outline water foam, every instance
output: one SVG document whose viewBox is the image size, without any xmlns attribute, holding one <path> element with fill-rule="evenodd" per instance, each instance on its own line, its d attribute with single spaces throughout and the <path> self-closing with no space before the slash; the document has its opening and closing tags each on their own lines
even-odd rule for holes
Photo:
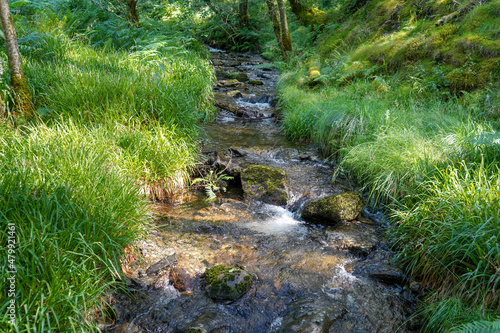
<svg viewBox="0 0 500 333">
<path fill-rule="evenodd" d="M 323 285 L 322 290 L 329 296 L 336 299 L 341 295 L 343 291 L 350 289 L 362 283 L 362 281 L 358 278 L 346 270 L 344 264 L 338 264 L 334 269 L 332 278 L 327 284 Z"/>
<path fill-rule="evenodd" d="M 281 207 L 272 205 L 264 204 L 258 212 L 260 219 L 244 224 L 245 227 L 268 235 L 283 235 L 293 233 L 303 236 L 307 235 L 307 229 L 302 221 L 300 221 L 294 218 L 293 213 Z"/>
</svg>

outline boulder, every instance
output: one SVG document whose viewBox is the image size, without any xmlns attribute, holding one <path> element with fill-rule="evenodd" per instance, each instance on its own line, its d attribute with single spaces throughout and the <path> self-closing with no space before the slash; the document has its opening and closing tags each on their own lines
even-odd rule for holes
<svg viewBox="0 0 500 333">
<path fill-rule="evenodd" d="M 231 79 L 235 79 L 241 82 L 245 82 L 249 80 L 249 78 L 247 74 L 245 73 L 228 73 L 228 75 Z"/>
<path fill-rule="evenodd" d="M 239 265 L 233 266 L 221 264 L 213 266 L 206 270 L 204 275 L 205 279 L 205 288 L 209 297 L 218 300 L 234 300 L 239 298 L 245 294 L 251 287 L 252 283 L 252 276 Z"/>
<path fill-rule="evenodd" d="M 241 180 L 244 193 L 246 198 L 258 200 L 267 203 L 283 206 L 287 205 L 288 197 L 287 176 L 284 170 L 263 165 L 250 165 L 241 172 Z"/>
<path fill-rule="evenodd" d="M 305 220 L 310 220 L 330 224 L 335 224 L 345 222 L 356 219 L 364 208 L 364 203 L 360 194 L 352 192 L 346 192 L 344 193 L 330 196 L 317 200 L 311 201 L 305 205 L 302 216 Z"/>
</svg>

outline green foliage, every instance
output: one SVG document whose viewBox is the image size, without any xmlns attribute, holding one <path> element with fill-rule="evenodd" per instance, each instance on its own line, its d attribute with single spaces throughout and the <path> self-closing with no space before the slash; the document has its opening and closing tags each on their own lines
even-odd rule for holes
<svg viewBox="0 0 500 333">
<path fill-rule="evenodd" d="M 500 216 L 499 204 L 500 196 L 500 183 L 499 170 L 496 165 L 468 165 L 463 162 L 456 166 L 451 166 L 439 171 L 427 182 L 421 188 L 422 193 L 415 199 L 409 198 L 410 204 L 395 212 L 397 219 L 397 227 L 392 232 L 398 243 L 406 245 L 398 254 L 398 259 L 408 267 L 409 272 L 420 277 L 440 294 L 458 295 L 462 298 L 475 303 L 481 304 L 483 309 L 491 311 L 497 309 L 499 300 L 497 291 L 500 285 L 498 273 L 500 254 L 498 235 Z"/>
<path fill-rule="evenodd" d="M 160 22 L 156 25 L 145 17 L 141 28 L 132 27 L 128 23 L 97 9 L 84 0 L 32 2 L 16 15 L 21 53 L 25 56 L 24 71 L 34 92 L 37 118 L 13 129 L 1 123 L 0 134 L 0 218 L 2 257 L 7 258 L 7 231 L 12 222 L 16 231 L 16 291 L 18 332 L 66 331 L 75 332 L 99 331 L 95 323 L 96 315 L 106 306 L 102 295 L 118 285 L 123 249 L 141 235 L 143 222 L 148 219 L 146 195 L 152 198 L 164 197 L 185 184 L 190 170 L 198 160 L 197 123 L 212 118 L 214 111 L 210 101 L 214 72 L 206 58 L 207 53 L 197 40 L 181 30 Z M 8 81 L 9 74 L 6 70 L 1 79 L 2 95 L 10 108 Z M 0 331 L 12 330 L 3 316 L 0 322 Z M 7 277 L 7 265 L 2 265 L 0 279 Z M 7 301 L 7 290 L 3 289 L 0 298 Z M 2 62 L 6 59 L 5 52 L 1 52 Z M 4 311 L 8 303 L 2 302 L 1 306 Z"/>
<path fill-rule="evenodd" d="M 208 200 L 213 200 L 217 198 L 215 193 L 221 190 L 225 192 L 226 191 L 225 182 L 234 178 L 234 177 L 228 175 L 221 172 L 216 172 L 213 170 L 209 170 L 205 177 L 200 178 L 196 178 L 191 181 L 191 185 L 195 185 L 201 183 L 204 187 Z"/>
<path fill-rule="evenodd" d="M 39 107 L 52 109 L 54 117 L 71 117 L 91 122 L 103 122 L 111 120 L 125 121 L 135 116 L 157 120 L 163 124 L 176 123 L 183 127 L 188 127 L 200 120 L 209 118 L 213 112 L 209 99 L 211 92 L 211 80 L 213 73 L 207 61 L 203 60 L 191 53 L 167 56 L 162 54 L 163 44 L 158 43 L 131 53 L 118 52 L 110 53 L 105 50 L 98 50 L 77 44 L 67 48 L 64 61 L 48 63 L 32 58 L 25 72 L 35 79 L 35 89 L 45 91 L 38 103 Z"/>
<path fill-rule="evenodd" d="M 0 220 L 2 257 L 7 258 L 7 232 L 9 223 L 15 226 L 16 245 L 15 249 L 16 283 L 16 320 L 19 332 L 50 331 L 61 328 L 71 331 L 86 331 L 95 330 L 91 314 L 101 306 L 101 296 L 119 275 L 120 260 L 125 246 L 131 244 L 137 235 L 145 218 L 146 202 L 131 178 L 124 172 L 112 164 L 108 141 L 103 131 L 91 135 L 74 126 L 60 126 L 50 128 L 45 126 L 26 127 L 22 132 L 3 129 L 0 141 L 2 155 L 0 167 L 3 176 L 0 182 Z M 9 275 L 7 265 L 2 265 L 1 280 Z M 1 326 L 6 329 L 6 319 L 3 315 Z M 6 299 L 6 290 L 2 288 L 2 299 Z"/>
<path fill-rule="evenodd" d="M 500 150 L 498 129 L 499 107 L 498 32 L 493 27 L 498 25 L 499 2 L 463 2 L 463 6 L 451 1 L 427 2 L 374 1 L 338 1 L 335 8 L 331 9 L 324 30 L 318 34 L 298 29 L 291 34 L 299 41 L 298 54 L 287 64 L 279 65 L 285 72 L 279 85 L 281 116 L 285 133 L 293 139 L 309 139 L 319 143 L 340 162 L 337 173 L 346 170 L 371 196 L 374 202 L 386 202 L 393 213 L 395 225 L 390 230 L 399 254 L 400 263 L 412 274 L 422 279 L 434 292 L 429 294 L 420 310 L 425 322 L 424 332 L 444 332 L 471 321 L 491 320 L 498 316 L 498 271 L 500 255 L 496 238 L 499 228 L 499 171 L 497 166 Z M 308 70 L 312 61 L 319 62 L 319 76 L 311 80 Z"/>
<path fill-rule="evenodd" d="M 476 321 L 462 326 L 457 329 L 453 330 L 452 333 L 491 333 L 500 332 L 500 320 L 496 320 L 494 321 Z"/>
</svg>

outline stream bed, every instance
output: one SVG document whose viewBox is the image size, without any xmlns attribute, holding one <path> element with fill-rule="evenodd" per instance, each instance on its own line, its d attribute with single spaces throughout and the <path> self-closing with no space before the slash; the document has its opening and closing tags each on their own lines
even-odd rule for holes
<svg viewBox="0 0 500 333">
<path fill-rule="evenodd" d="M 207 165 L 234 176 L 234 180 L 228 182 L 228 192 L 218 192 L 216 200 L 207 200 L 204 191 L 193 189 L 178 193 L 167 201 L 154 204 L 155 220 L 148 237 L 137 242 L 138 254 L 130 250 L 122 269 L 129 276 L 127 291 L 116 291 L 112 296 L 110 318 L 100 326 L 104 332 L 205 332 L 210 333 L 251 332 L 417 332 L 419 327 L 418 322 L 409 319 L 415 307 L 417 289 L 402 272 L 389 264 L 391 254 L 385 243 L 381 226 L 384 222 L 383 216 L 365 210 L 357 220 L 335 226 L 308 223 L 299 218 L 304 202 L 326 196 L 355 190 L 347 180 L 332 182 L 333 168 L 319 157 L 318 148 L 310 144 L 289 141 L 281 133 L 274 112 L 277 71 L 258 56 L 250 54 L 232 54 L 212 49 L 212 60 L 219 80 L 214 88 L 216 102 L 221 109 L 215 121 L 205 127 L 203 149 Z M 252 164 L 260 164 L 279 168 L 287 172 L 290 196 L 286 208 L 244 199 L 238 171 Z M 217 264 L 242 265 L 253 278 L 252 287 L 245 295 L 235 301 L 213 301 L 205 292 L 203 275 L 206 269 Z"/>
</svg>

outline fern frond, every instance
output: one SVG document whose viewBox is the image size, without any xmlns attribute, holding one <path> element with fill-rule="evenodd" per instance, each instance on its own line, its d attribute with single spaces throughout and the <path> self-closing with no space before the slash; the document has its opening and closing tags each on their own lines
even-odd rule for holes
<svg viewBox="0 0 500 333">
<path fill-rule="evenodd" d="M 212 200 L 216 199 L 216 196 L 211 186 L 206 186 L 205 189 L 206 194 L 208 198 L 208 200 Z"/>
<path fill-rule="evenodd" d="M 500 319 L 496 319 L 495 321 L 475 321 L 461 326 L 457 329 L 454 330 L 450 333 L 500 333 Z"/>
</svg>

